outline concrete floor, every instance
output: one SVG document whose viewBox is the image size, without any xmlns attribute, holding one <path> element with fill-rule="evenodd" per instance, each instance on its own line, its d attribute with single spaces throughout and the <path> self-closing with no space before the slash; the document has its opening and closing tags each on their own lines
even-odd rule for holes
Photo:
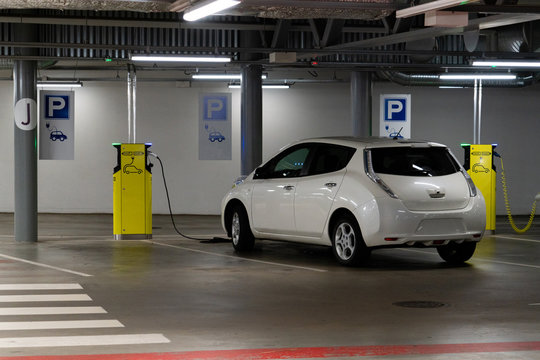
<svg viewBox="0 0 540 360">
<path fill-rule="evenodd" d="M 112 215 L 39 215 L 39 242 L 35 244 L 16 243 L 13 237 L 13 215 L 0 213 L 0 360 L 31 356 L 72 359 L 286 359 L 295 358 L 435 360 L 492 359 L 540 360 L 540 221 L 525 235 L 516 235 L 506 224 L 506 218 L 499 218 L 497 235 L 484 238 L 472 260 L 464 266 L 454 267 L 446 265 L 433 249 L 391 249 L 374 251 L 370 264 L 361 268 L 347 268 L 337 265 L 329 248 L 265 241 L 258 241 L 254 252 L 243 257 L 235 254 L 230 243 L 192 241 L 175 235 L 168 216 L 154 216 L 154 237 L 152 241 L 112 241 Z M 189 235 L 223 235 L 217 216 L 177 216 L 177 225 Z M 83 307 L 88 314 L 34 314 L 33 310 L 44 307 L 68 309 Z M 26 284 L 70 284 L 67 289 L 16 288 Z M 395 304 L 406 301 L 443 306 L 433 308 L 403 307 Z M 41 299 L 21 296 L 46 294 L 60 297 Z M 94 358 L 78 356 L 84 354 L 97 354 Z"/>
</svg>

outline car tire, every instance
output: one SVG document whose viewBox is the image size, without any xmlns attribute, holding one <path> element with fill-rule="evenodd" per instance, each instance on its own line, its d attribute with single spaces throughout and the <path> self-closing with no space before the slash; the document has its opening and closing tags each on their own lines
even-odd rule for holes
<svg viewBox="0 0 540 360">
<path fill-rule="evenodd" d="M 253 249 L 254 245 L 254 237 L 252 232 L 250 228 L 249 221 L 246 210 L 241 205 L 237 205 L 232 209 L 232 214 L 230 219 L 231 223 L 231 233 L 232 243 L 235 250 L 239 252 L 249 251 Z"/>
<path fill-rule="evenodd" d="M 357 266 L 366 262 L 370 255 L 370 250 L 366 245 L 362 237 L 359 226 L 355 218 L 349 215 L 346 215 L 339 218 L 332 230 L 332 248 L 334 255 L 340 264 L 348 266 Z"/>
<path fill-rule="evenodd" d="M 437 251 L 441 258 L 447 262 L 456 265 L 464 263 L 472 257 L 475 251 L 476 247 L 476 242 L 469 242 L 457 243 L 451 242 L 449 244 L 437 247 Z"/>
</svg>

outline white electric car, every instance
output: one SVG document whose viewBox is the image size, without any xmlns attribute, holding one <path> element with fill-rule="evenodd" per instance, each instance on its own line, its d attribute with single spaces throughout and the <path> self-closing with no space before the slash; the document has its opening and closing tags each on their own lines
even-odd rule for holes
<svg viewBox="0 0 540 360">
<path fill-rule="evenodd" d="M 486 223 L 485 202 L 469 176 L 445 145 L 431 142 L 382 138 L 320 138 L 301 141 L 288 146 L 232 188 L 222 201 L 222 225 L 231 238 L 236 252 L 253 249 L 255 238 L 281 240 L 331 246 L 338 261 L 345 265 L 357 265 L 367 260 L 372 249 L 388 247 L 435 247 L 445 261 L 456 264 L 469 260 L 483 235 Z"/>
</svg>

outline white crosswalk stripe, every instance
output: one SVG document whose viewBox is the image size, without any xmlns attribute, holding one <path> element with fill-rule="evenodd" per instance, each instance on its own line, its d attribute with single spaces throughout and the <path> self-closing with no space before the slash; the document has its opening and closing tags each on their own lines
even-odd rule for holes
<svg viewBox="0 0 540 360">
<path fill-rule="evenodd" d="M 66 315 L 89 314 L 105 314 L 108 312 L 100 306 L 69 306 L 61 307 L 41 306 L 39 307 L 22 307 L 0 308 L 0 316 L 19 315 Z"/>
<path fill-rule="evenodd" d="M 107 313 L 107 311 L 101 307 L 97 306 L 89 306 L 85 307 L 16 307 L 0 308 L 0 316 L 32 315 L 64 315 L 87 314 L 100 314 Z"/>
<path fill-rule="evenodd" d="M 48 294 L 43 292 L 51 290 L 84 290 L 80 284 L 65 283 L 67 284 L 0 284 L 0 292 L 5 293 L 0 296 L 0 303 L 6 304 L 7 307 L 0 307 L 0 348 L 24 348 L 47 347 L 127 345 L 168 343 L 171 341 L 162 334 L 120 334 L 72 336 L 51 336 L 55 330 L 70 329 L 103 329 L 124 328 L 123 324 L 115 319 L 96 319 L 66 320 L 65 316 L 60 320 L 55 320 L 54 315 L 78 315 L 107 314 L 106 310 L 98 306 L 43 306 L 25 307 L 9 306 L 20 303 L 69 302 L 93 301 L 91 297 L 84 293 L 62 294 Z M 1 337 L 9 331 L 46 331 L 47 336 Z M 29 321 L 8 321 L 10 316 L 24 316 Z M 41 318 L 33 320 L 32 316 L 49 316 L 54 318 L 46 321 Z M 32 291 L 31 295 L 27 293 L 20 294 L 12 293 L 19 291 Z"/>
<path fill-rule="evenodd" d="M 23 290 L 73 290 L 75 289 L 78 290 L 83 288 L 80 284 L 72 283 L 68 283 L 66 284 L 0 284 L 0 291 Z"/>
<path fill-rule="evenodd" d="M 88 295 L 84 294 L 53 294 L 51 295 L 0 295 L 0 302 L 4 303 L 9 302 L 9 303 L 18 302 L 44 302 L 77 301 L 90 301 L 92 300 Z"/>
<path fill-rule="evenodd" d="M 119 321 L 115 320 L 68 320 L 66 321 L 28 321 L 6 322 L 0 322 L 0 331 L 7 330 L 21 330 L 66 329 L 99 328 L 125 327 Z"/>
<path fill-rule="evenodd" d="M 129 335 L 109 335 L 87 336 L 68 336 L 46 337 L 5 338 L 0 338 L 0 348 L 19 348 L 42 347 L 87 346 L 120 345 L 155 344 L 171 342 L 166 337 L 161 334 L 133 334 Z"/>
</svg>

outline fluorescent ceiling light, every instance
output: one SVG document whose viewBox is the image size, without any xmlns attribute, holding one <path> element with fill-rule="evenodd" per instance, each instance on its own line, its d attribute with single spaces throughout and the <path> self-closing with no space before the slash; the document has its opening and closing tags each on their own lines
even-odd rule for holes
<svg viewBox="0 0 540 360">
<path fill-rule="evenodd" d="M 515 80 L 517 75 L 512 74 L 442 74 L 438 77 L 442 80 Z"/>
<path fill-rule="evenodd" d="M 187 21 L 195 21 L 205 17 L 219 12 L 239 4 L 241 1 L 233 0 L 215 0 L 210 2 L 206 1 L 199 2 L 202 5 L 197 5 L 185 12 L 182 18 Z"/>
<path fill-rule="evenodd" d="M 479 60 L 477 61 L 473 61 L 473 66 L 478 66 L 501 67 L 507 67 L 511 68 L 514 67 L 535 68 L 540 67 L 540 61 L 518 61 L 508 60 L 488 61 Z"/>
<path fill-rule="evenodd" d="M 78 88 L 82 87 L 82 83 L 79 81 L 38 81 L 36 85 L 39 88 Z"/>
<path fill-rule="evenodd" d="M 396 18 L 404 18 L 413 16 L 425 13 L 429 11 L 439 10 L 461 5 L 472 3 L 479 1 L 480 0 L 436 0 L 431 2 L 411 7 L 396 11 Z"/>
<path fill-rule="evenodd" d="M 265 89 L 289 89 L 290 87 L 290 85 L 281 84 L 283 85 L 275 84 L 277 85 L 269 84 L 265 84 L 267 85 L 262 85 L 262 88 Z M 237 89 L 241 88 L 241 85 L 237 84 L 230 84 L 229 83 L 228 88 L 233 89 Z"/>
<path fill-rule="evenodd" d="M 131 56 L 131 61 L 163 62 L 214 62 L 218 62 L 223 63 L 232 61 L 230 57 L 223 57 L 201 56 L 170 56 L 162 55 L 164 56 L 144 55 L 135 55 Z"/>
<path fill-rule="evenodd" d="M 192 75 L 193 80 L 194 79 L 205 80 L 242 80 L 242 75 L 240 74 L 196 74 Z M 263 80 L 267 78 L 267 75 L 264 74 L 260 76 Z"/>
</svg>

